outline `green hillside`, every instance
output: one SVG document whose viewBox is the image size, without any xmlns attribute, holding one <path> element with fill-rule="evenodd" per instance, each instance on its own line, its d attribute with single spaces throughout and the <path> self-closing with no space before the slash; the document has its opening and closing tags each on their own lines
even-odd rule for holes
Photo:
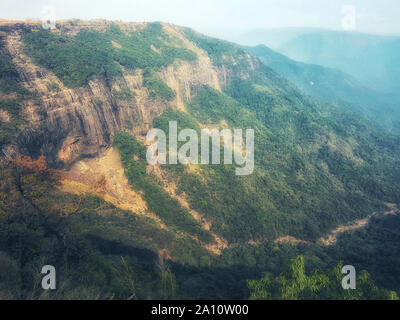
<svg viewBox="0 0 400 320">
<path fill-rule="evenodd" d="M 336 105 L 342 109 L 352 111 L 367 118 L 392 133 L 397 134 L 400 132 L 398 117 L 397 118 L 400 101 L 396 94 L 384 94 L 369 88 L 368 88 L 355 78 L 338 69 L 329 68 L 314 64 L 309 64 L 295 61 L 263 45 L 253 47 L 248 47 L 247 50 L 251 53 L 260 58 L 263 63 L 281 75 L 289 80 L 305 93 L 313 97 Z"/>
<path fill-rule="evenodd" d="M 253 57 L 241 46 L 201 35 L 191 30 L 177 27 L 179 37 L 170 36 L 159 23 L 149 24 L 138 30 L 125 32 L 113 24 L 106 31 L 84 30 L 72 36 L 46 31 L 21 30 L 23 50 L 36 64 L 51 71 L 70 89 L 84 90 L 90 81 L 103 80 L 110 87 L 122 79 L 122 70 L 140 70 L 149 99 L 146 109 L 161 101 L 160 113 L 152 119 L 152 126 L 168 132 L 168 121 L 177 121 L 179 129 L 190 128 L 199 132 L 202 127 L 255 129 L 255 170 L 251 176 L 235 176 L 235 165 L 194 165 L 194 169 L 183 165 L 161 165 L 166 180 L 176 186 L 176 193 L 188 202 L 188 208 L 169 193 L 164 181 L 147 170 L 143 133 L 135 134 L 127 129 L 112 133 L 112 146 L 118 150 L 127 182 L 146 204 L 148 212 L 157 216 L 163 224 L 135 212 L 125 211 L 97 196 L 86 193 L 75 195 L 61 191 L 62 176 L 75 163 L 51 169 L 43 156 L 36 158 L 23 148 L 19 156 L 0 159 L 0 297 L 23 299 L 239 299 L 258 298 L 295 299 L 320 298 L 391 299 L 400 291 L 399 278 L 380 274 L 381 259 L 377 250 L 391 241 L 377 236 L 385 223 L 370 225 L 375 235 L 364 249 L 374 255 L 367 264 L 350 244 L 340 242 L 332 247 L 323 246 L 318 240 L 340 226 L 387 211 L 387 203 L 400 204 L 400 138 L 389 135 L 372 122 L 340 106 L 322 101 L 323 92 L 316 101 L 292 84 L 296 71 L 287 79 Z M 208 57 L 213 65 L 208 71 L 225 75 L 220 89 L 200 84 L 190 86 L 191 97 L 182 108 L 169 105 L 180 93 L 169 88 L 158 73 L 178 61 L 191 65 L 198 59 L 199 51 Z M 360 274 L 360 282 L 365 288 L 349 297 L 337 292 L 335 268 L 340 262 L 352 263 L 354 257 L 357 269 L 370 271 Z M 57 264 L 61 290 L 47 296 L 37 287 L 38 269 L 45 263 Z M 1 52 L 0 83 L 19 80 L 9 57 Z M 16 129 L 1 127 L 2 144 L 13 145 L 18 151 L 18 143 L 9 138 L 23 125 L 12 121 Z M 226 239 L 227 245 L 220 254 L 207 250 L 214 236 Z M 0 107 L 10 113 L 15 121 L 24 120 L 18 109 L 1 100 Z M 189 211 L 194 210 L 211 223 L 208 231 Z M 309 268 L 321 270 L 312 275 L 306 274 L 303 260 L 290 261 L 302 254 Z M 399 262 L 393 254 L 387 253 L 393 270 L 398 270 Z M 298 239 L 299 245 L 276 241 L 287 236 Z M 112 107 L 116 115 L 125 107 L 117 100 Z M 310 293 L 316 277 L 322 280 L 319 287 Z M 56 149 L 48 148 L 56 158 L 61 149 L 61 141 Z M 345 233 L 343 237 L 364 238 L 358 233 L 349 235 Z M 375 290 L 369 295 L 364 291 L 367 286 Z M 39 155 L 43 150 L 40 144 L 35 150 Z M 96 156 L 83 155 L 75 161 Z M 2 85 L 2 91 L 16 90 Z M 292 290 L 299 283 L 304 290 Z M 311 66 L 303 72 L 315 72 Z M 394 233 L 400 230 L 397 225 L 393 225 Z M 291 272 L 282 273 L 287 265 Z M 315 66 L 318 76 L 323 71 Z M 121 101 L 133 98 L 128 94 Z M 43 117 L 41 126 L 48 125 Z M 100 113 L 93 107 L 91 112 Z"/>
</svg>

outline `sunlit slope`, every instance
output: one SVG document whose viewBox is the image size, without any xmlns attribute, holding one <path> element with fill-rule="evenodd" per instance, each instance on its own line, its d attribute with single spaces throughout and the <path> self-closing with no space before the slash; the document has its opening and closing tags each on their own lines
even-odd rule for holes
<svg viewBox="0 0 400 320">
<path fill-rule="evenodd" d="M 37 225 L 43 225 L 43 233 L 32 237 L 44 238 L 64 253 L 67 249 L 58 233 L 65 233 L 71 241 L 74 254 L 82 241 L 82 248 L 87 251 L 95 250 L 96 255 L 86 260 L 78 255 L 70 256 L 74 264 L 93 269 L 99 258 L 105 270 L 96 272 L 95 292 L 103 292 L 111 280 L 105 275 L 114 263 L 130 277 L 120 256 L 124 257 L 146 277 L 135 276 L 140 286 L 137 293 L 141 298 L 184 297 L 207 297 L 207 288 L 216 278 L 226 280 L 230 273 L 241 280 L 232 284 L 238 291 L 229 292 L 229 286 L 218 289 L 214 296 L 244 298 L 247 293 L 243 277 L 251 277 L 261 271 L 249 263 L 257 258 L 266 262 L 272 255 L 277 262 L 292 257 L 295 252 L 280 250 L 276 240 L 283 237 L 296 238 L 302 243 L 313 243 L 341 225 L 370 216 L 374 212 L 386 210 L 385 202 L 398 203 L 400 195 L 399 140 L 382 132 L 369 122 L 330 104 L 312 99 L 240 46 L 201 35 L 192 30 L 167 24 L 130 24 L 106 22 L 75 22 L 62 22 L 56 31 L 41 30 L 39 25 L 13 25 L 0 29 L 3 59 L 1 78 L 13 77 L 23 89 L 1 87 L 2 151 L 12 159 L 20 155 L 36 159 L 43 154 L 49 167 L 62 171 L 64 177 L 57 185 L 31 190 L 30 182 L 44 183 L 41 175 L 28 160 L 16 167 L 5 159 L 8 180 L 2 179 L 2 195 L 14 189 L 17 199 L 5 195 L 0 204 L 11 220 L 24 206 L 30 210 L 23 215 L 38 214 Z M 255 130 L 255 170 L 251 176 L 235 176 L 235 165 L 175 165 L 149 166 L 146 160 L 145 134 L 152 128 L 161 128 L 167 133 L 169 121 L 177 121 L 180 128 L 238 128 Z M 55 228 L 53 223 L 46 224 L 41 216 L 66 212 L 67 230 Z M 171 263 L 182 290 L 176 295 L 170 270 L 163 265 L 166 260 Z M 4 245 L 10 263 L 28 263 Z M 122 284 L 112 288 L 123 298 L 131 296 L 129 289 L 121 289 Z M 36 249 L 39 255 L 56 256 L 58 252 L 50 244 L 46 252 Z M 163 284 L 147 282 L 155 273 L 162 278 Z M 12 243 L 13 229 L 7 230 L 4 243 Z M 55 238 L 46 239 L 46 229 L 54 230 Z M 244 261 L 247 265 L 245 272 L 234 269 Z M 57 255 L 59 262 L 68 270 L 68 261 Z M 16 220 L 29 230 L 26 219 Z M 80 280 L 79 275 L 73 275 L 72 284 Z M 280 264 L 276 262 L 271 269 L 277 272 Z M 21 108 L 11 109 L 11 101 Z M 165 293 L 164 283 L 171 285 Z M 23 173 L 22 180 L 14 178 Z"/>
<path fill-rule="evenodd" d="M 334 104 L 343 109 L 354 112 L 358 115 L 365 117 L 373 121 L 389 132 L 396 134 L 400 133 L 399 110 L 400 100 L 398 95 L 379 92 L 364 85 L 354 77 L 338 69 L 330 68 L 314 64 L 309 64 L 292 60 L 285 56 L 262 45 L 254 47 L 248 47 L 247 50 L 251 53 L 260 58 L 263 63 L 268 66 L 281 75 L 289 80 L 305 93 L 320 100 Z"/>
</svg>

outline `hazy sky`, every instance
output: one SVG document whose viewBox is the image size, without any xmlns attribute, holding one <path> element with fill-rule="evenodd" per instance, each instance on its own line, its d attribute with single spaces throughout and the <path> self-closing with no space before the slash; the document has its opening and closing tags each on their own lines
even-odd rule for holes
<svg viewBox="0 0 400 320">
<path fill-rule="evenodd" d="M 400 4 L 399 0 L 272 0 L 0 0 L 0 18 L 13 19 L 42 18 L 42 9 L 49 5 L 55 7 L 56 19 L 75 18 L 83 19 L 104 18 L 112 20 L 135 21 L 163 21 L 192 27 L 202 32 L 215 29 L 254 29 L 284 27 L 315 27 L 340 30 L 342 26 L 341 22 L 343 17 L 341 10 L 346 5 L 352 5 L 356 10 L 357 31 L 375 33 L 393 33 L 400 34 Z"/>
</svg>

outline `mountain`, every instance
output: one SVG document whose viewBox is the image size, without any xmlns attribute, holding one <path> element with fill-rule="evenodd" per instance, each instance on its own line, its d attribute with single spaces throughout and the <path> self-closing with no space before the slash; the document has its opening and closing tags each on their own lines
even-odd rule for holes
<svg viewBox="0 0 400 320">
<path fill-rule="evenodd" d="M 289 27 L 285 28 L 257 29 L 242 30 L 244 29 L 213 29 L 205 30 L 205 33 L 213 36 L 246 46 L 255 46 L 263 44 L 274 50 L 278 50 L 282 46 L 289 41 L 300 35 L 305 34 L 325 31 L 324 29 L 312 28 Z"/>
<path fill-rule="evenodd" d="M 345 251 L 336 245 L 341 235 L 365 227 L 369 221 L 371 226 L 381 230 L 374 218 L 398 220 L 396 207 L 400 200 L 400 138 L 388 134 L 367 120 L 343 109 L 305 95 L 288 80 L 279 75 L 239 45 L 202 35 L 190 29 L 163 23 L 132 23 L 72 20 L 58 22 L 55 30 L 43 30 L 39 22 L 3 22 L 0 26 L 1 59 L 0 70 L 1 149 L 0 210 L 0 294 L 1 298 L 114 299 L 245 299 L 251 296 L 246 280 L 259 278 L 266 272 L 279 275 L 292 258 L 303 254 L 311 269 L 331 270 L 341 260 L 369 271 L 378 284 L 390 290 L 399 290 L 393 275 L 378 268 L 385 261 L 392 261 L 391 270 L 397 270 L 397 247 L 383 236 L 377 236 L 367 247 L 373 251 L 383 246 L 390 250 L 374 255 L 373 261 L 350 246 Z M 198 134 L 202 128 L 255 129 L 255 167 L 252 175 L 236 176 L 236 165 L 149 165 L 146 159 L 146 135 L 150 128 L 162 129 L 168 135 L 170 121 L 177 121 L 178 129 L 191 128 Z M 45 263 L 56 266 L 60 290 L 48 294 L 35 286 L 37 275 Z M 392 223 L 393 232 L 398 232 L 397 224 Z M 388 298 L 387 291 L 382 291 L 381 298 Z"/>
<path fill-rule="evenodd" d="M 397 80 L 399 75 L 399 67 L 400 37 L 380 36 L 354 33 L 334 32 L 329 33 L 305 34 L 297 37 L 289 41 L 280 47 L 280 52 L 288 55 L 296 60 L 317 64 L 330 67 L 338 68 L 354 76 L 367 86 L 377 90 L 389 92 L 394 92 L 399 89 Z"/>
<path fill-rule="evenodd" d="M 293 60 L 263 45 L 259 45 L 254 47 L 247 47 L 247 50 L 252 54 L 260 58 L 261 61 L 276 72 L 289 80 L 305 93 L 316 98 L 336 105 L 345 109 L 352 110 L 358 114 L 362 114 L 391 132 L 396 134 L 400 133 L 399 110 L 400 103 L 399 98 L 394 95 L 384 94 L 369 88 L 365 86 L 352 76 L 338 69 L 329 68 L 318 65 L 299 62 Z"/>
<path fill-rule="evenodd" d="M 327 30 L 294 28 L 261 30 L 248 31 L 238 38 L 241 44 L 252 45 L 264 44 L 294 60 L 310 64 L 320 65 L 325 67 L 339 69 L 355 78 L 365 86 L 386 93 L 397 93 L 399 89 L 398 81 L 400 64 L 399 58 L 400 38 L 396 36 L 375 35 L 353 32 Z"/>
</svg>

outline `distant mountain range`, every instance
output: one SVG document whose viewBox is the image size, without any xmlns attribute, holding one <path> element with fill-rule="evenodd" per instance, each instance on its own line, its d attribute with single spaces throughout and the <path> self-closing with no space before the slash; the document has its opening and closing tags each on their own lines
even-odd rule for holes
<svg viewBox="0 0 400 320">
<path fill-rule="evenodd" d="M 400 84 L 398 80 L 400 75 L 400 38 L 396 36 L 373 35 L 353 32 L 335 31 L 307 28 L 285 28 L 281 29 L 247 31 L 240 34 L 227 34 L 227 38 L 240 44 L 253 46 L 263 44 L 285 55 L 294 60 L 339 69 L 351 75 L 368 87 L 385 92 L 395 92 L 399 90 Z"/>
<path fill-rule="evenodd" d="M 281 75 L 288 79 L 304 92 L 318 99 L 332 103 L 344 109 L 350 110 L 374 120 L 392 133 L 400 133 L 400 95 L 395 93 L 383 93 L 367 87 L 354 77 L 338 69 L 325 67 L 319 65 L 300 62 L 291 59 L 263 45 L 259 45 L 254 47 L 247 47 L 248 51 L 261 59 L 263 63 Z"/>
</svg>

